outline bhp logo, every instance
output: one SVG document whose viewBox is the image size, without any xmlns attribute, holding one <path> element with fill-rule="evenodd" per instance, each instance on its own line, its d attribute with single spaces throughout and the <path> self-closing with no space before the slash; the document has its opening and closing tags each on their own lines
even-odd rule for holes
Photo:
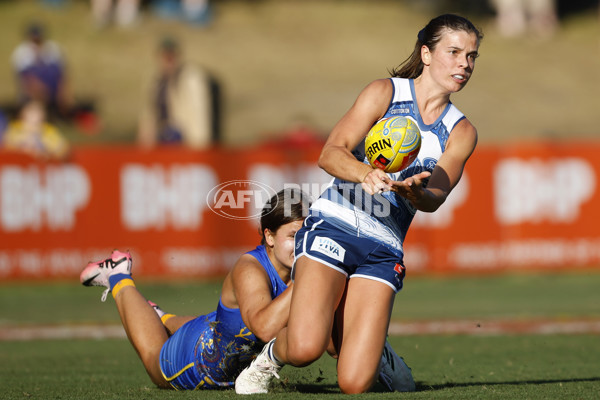
<svg viewBox="0 0 600 400">
<path fill-rule="evenodd" d="M 62 231 L 72 229 L 76 222 L 76 212 L 85 207 L 89 202 L 91 187 L 88 175 L 81 167 L 73 165 L 53 166 L 49 165 L 45 167 L 31 166 L 27 167 L 15 166 L 6 166 L 0 170 L 0 210 L 2 230 L 12 232 L 27 230 L 39 231 L 42 227 L 46 227 L 52 231 Z"/>
<path fill-rule="evenodd" d="M 593 197 L 596 187 L 596 175 L 593 167 L 583 159 L 575 158 L 568 158 L 552 159 L 545 161 L 535 158 L 528 160 L 513 158 L 508 158 L 499 162 L 494 171 L 495 215 L 502 224 L 539 223 L 543 222 L 560 223 L 572 223 L 578 219 L 582 205 Z"/>
</svg>

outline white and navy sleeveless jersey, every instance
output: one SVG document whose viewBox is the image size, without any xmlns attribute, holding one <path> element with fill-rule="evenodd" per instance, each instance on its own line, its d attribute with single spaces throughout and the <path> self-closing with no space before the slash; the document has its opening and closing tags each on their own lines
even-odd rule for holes
<svg viewBox="0 0 600 400">
<path fill-rule="evenodd" d="M 372 196 L 362 190 L 361 185 L 335 178 L 311 207 L 311 213 L 339 227 L 350 234 L 380 241 L 403 256 L 403 242 L 416 210 L 407 200 L 393 192 L 386 192 Z M 423 171 L 432 172 L 444 150 L 451 131 L 465 116 L 450 102 L 434 123 L 428 125 L 423 122 L 417 106 L 413 79 L 390 78 L 394 91 L 392 99 L 384 118 L 399 116 L 409 117 L 418 124 L 422 138 L 422 144 L 417 159 L 404 170 L 388 174 L 392 180 L 399 181 Z M 363 140 L 353 151 L 354 156 L 360 161 L 368 164 Z"/>
</svg>

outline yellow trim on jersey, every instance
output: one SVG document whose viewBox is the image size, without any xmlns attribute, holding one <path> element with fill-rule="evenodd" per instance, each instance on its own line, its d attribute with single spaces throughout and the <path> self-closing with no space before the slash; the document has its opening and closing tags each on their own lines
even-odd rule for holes
<svg viewBox="0 0 600 400">
<path fill-rule="evenodd" d="M 192 362 L 187 365 L 174 375 L 170 377 L 167 377 L 161 369 L 161 372 L 164 378 L 167 382 L 170 382 L 179 376 L 183 373 L 188 369 L 194 366 L 194 362 Z"/>
<path fill-rule="evenodd" d="M 195 387 L 195 391 L 196 390 L 202 387 L 207 384 L 209 385 L 216 386 L 217 386 L 214 381 L 207 376 L 205 376 L 203 380 Z"/>
</svg>

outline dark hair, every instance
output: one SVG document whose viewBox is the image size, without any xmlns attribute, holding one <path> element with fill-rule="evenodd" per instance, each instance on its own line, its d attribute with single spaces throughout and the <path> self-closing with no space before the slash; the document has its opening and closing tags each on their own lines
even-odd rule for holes
<svg viewBox="0 0 600 400">
<path fill-rule="evenodd" d="M 261 214 L 260 224 L 261 244 L 265 245 L 266 241 L 263 230 L 268 229 L 274 233 L 283 225 L 296 221 L 302 221 L 308 214 L 308 210 L 310 206 L 310 200 L 309 196 L 299 189 L 293 188 L 287 188 L 280 191 L 269 199 L 263 208 Z"/>
<path fill-rule="evenodd" d="M 453 14 L 443 14 L 431 20 L 424 28 L 419 31 L 413 52 L 410 56 L 397 67 L 390 71 L 391 76 L 396 77 L 414 79 L 421 75 L 424 65 L 421 59 L 421 47 L 424 45 L 433 51 L 441 39 L 445 30 L 462 31 L 475 34 L 479 42 L 483 39 L 483 34 L 466 18 Z"/>
</svg>

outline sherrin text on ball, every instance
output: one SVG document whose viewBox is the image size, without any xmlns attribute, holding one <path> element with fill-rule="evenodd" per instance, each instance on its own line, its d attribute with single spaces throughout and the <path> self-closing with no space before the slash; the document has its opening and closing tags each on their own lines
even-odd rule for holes
<svg viewBox="0 0 600 400">
<path fill-rule="evenodd" d="M 370 164 L 375 168 L 379 168 L 390 173 L 401 171 L 407 167 L 414 161 L 418 154 L 421 146 L 421 134 L 417 125 L 411 118 L 400 116 L 383 119 L 377 122 L 370 130 L 365 140 L 365 154 Z"/>
</svg>

